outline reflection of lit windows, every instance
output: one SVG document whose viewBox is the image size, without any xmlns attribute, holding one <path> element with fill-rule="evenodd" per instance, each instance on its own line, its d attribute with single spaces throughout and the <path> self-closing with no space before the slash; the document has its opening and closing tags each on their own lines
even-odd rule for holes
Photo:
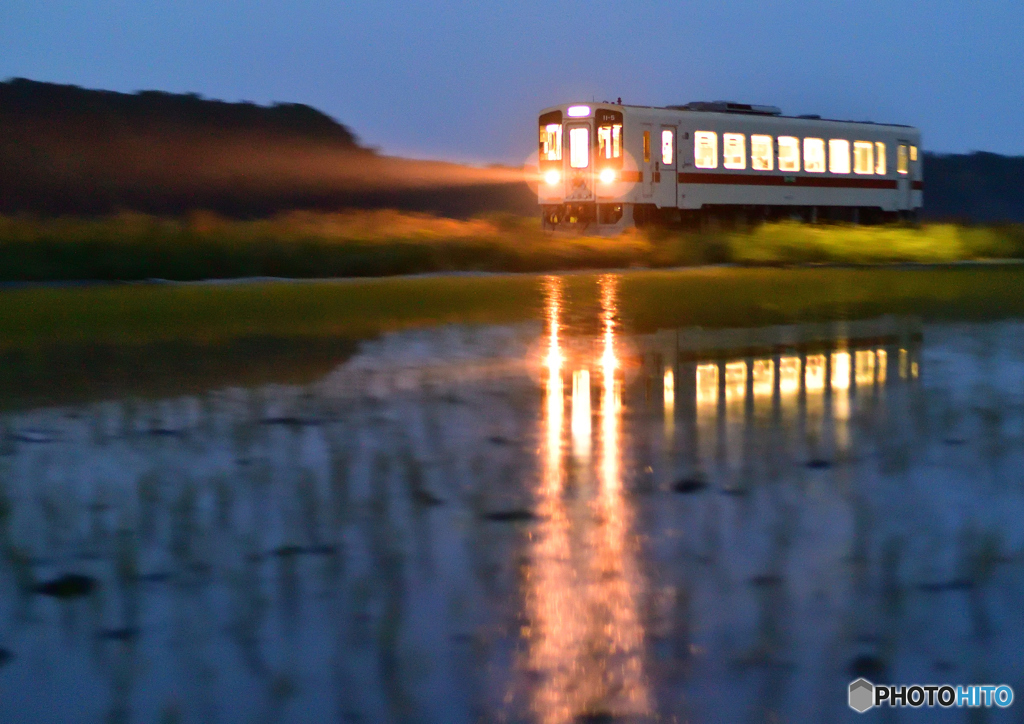
<svg viewBox="0 0 1024 724">
<path fill-rule="evenodd" d="M 778 169 L 781 171 L 790 171 L 795 172 L 800 170 L 800 154 L 799 141 L 796 137 L 780 136 L 778 139 Z"/>
<path fill-rule="evenodd" d="M 915 361 L 911 363 L 911 377 L 915 379 L 919 376 L 919 364 Z"/>
<path fill-rule="evenodd" d="M 887 359 L 887 353 L 885 349 L 880 348 L 876 351 L 877 363 L 877 380 L 879 384 L 884 384 L 886 381 Z"/>
<path fill-rule="evenodd" d="M 651 150 L 650 131 L 643 131 L 643 159 L 645 163 L 649 163 L 651 159 Z"/>
<path fill-rule="evenodd" d="M 718 394 L 718 366 L 715 364 L 706 364 L 702 365 L 698 365 L 696 371 L 696 394 L 698 403 L 709 404 L 717 404 Z"/>
<path fill-rule="evenodd" d="M 606 160 L 620 158 L 622 153 L 622 124 L 600 125 L 598 131 L 599 157 Z"/>
<path fill-rule="evenodd" d="M 826 358 L 822 353 L 817 355 L 808 355 L 806 358 L 805 383 L 805 388 L 810 391 L 824 390 L 825 384 L 825 370 Z"/>
<path fill-rule="evenodd" d="M 675 388 L 674 377 L 674 373 L 670 368 L 664 371 L 663 386 L 663 391 L 664 403 L 667 409 L 674 405 Z"/>
<path fill-rule="evenodd" d="M 850 173 L 850 145 L 848 140 L 842 139 L 829 139 L 829 169 L 830 173 L 841 174 L 846 174 Z"/>
<path fill-rule="evenodd" d="M 880 142 L 875 142 L 875 173 L 878 175 L 885 175 L 887 172 L 886 157 L 886 147 L 884 143 Z"/>
<path fill-rule="evenodd" d="M 845 389 L 850 386 L 851 358 L 849 352 L 836 352 L 831 355 L 832 370 L 831 371 L 831 384 L 834 389 Z"/>
<path fill-rule="evenodd" d="M 579 127 L 570 129 L 569 134 L 570 156 L 570 165 L 574 168 L 586 168 L 589 164 L 589 128 Z"/>
<path fill-rule="evenodd" d="M 897 170 L 899 174 L 907 175 L 909 167 L 908 156 L 908 150 L 907 146 L 902 144 L 898 146 L 897 159 Z"/>
<path fill-rule="evenodd" d="M 773 392 L 774 380 L 774 362 L 770 359 L 762 359 L 753 361 L 752 378 L 753 376 L 753 394 L 757 397 L 762 397 L 771 396 Z"/>
<path fill-rule="evenodd" d="M 858 174 L 867 175 L 874 173 L 873 150 L 873 143 L 864 141 L 854 141 L 854 173 Z"/>
<path fill-rule="evenodd" d="M 871 350 L 860 350 L 855 353 L 855 378 L 858 386 L 868 386 L 872 385 L 874 381 L 875 363 L 875 353 Z"/>
<path fill-rule="evenodd" d="M 745 134 L 729 133 L 723 134 L 723 164 L 726 169 L 742 170 L 746 168 L 746 159 L 745 138 Z"/>
<path fill-rule="evenodd" d="M 666 166 L 671 166 L 675 163 L 674 140 L 674 131 L 665 128 L 662 132 L 662 164 Z"/>
<path fill-rule="evenodd" d="M 918 160 L 918 148 L 912 144 L 910 147 L 910 161 L 915 162 Z"/>
<path fill-rule="evenodd" d="M 747 367 L 746 363 L 742 361 L 730 362 L 725 365 L 725 389 L 727 402 L 736 399 L 743 399 L 746 393 Z"/>
<path fill-rule="evenodd" d="M 771 136 L 761 135 L 751 135 L 751 166 L 753 170 L 758 170 L 771 171 L 774 167 L 774 159 L 773 140 Z"/>
<path fill-rule="evenodd" d="M 815 173 L 823 173 L 825 170 L 825 149 L 824 140 L 819 138 L 805 138 L 803 143 L 804 149 L 804 167 L 805 171 Z"/>
<path fill-rule="evenodd" d="M 554 161 L 562 160 L 562 145 L 561 141 L 562 133 L 562 127 L 559 122 L 558 124 L 549 124 L 540 127 L 540 150 L 541 160 Z"/>
<path fill-rule="evenodd" d="M 899 371 L 900 377 L 905 379 L 907 377 L 908 365 L 908 354 L 906 349 L 899 349 Z"/>
<path fill-rule="evenodd" d="M 800 381 L 800 361 L 799 357 L 782 357 L 779 362 L 780 394 L 794 394 L 799 391 Z"/>
<path fill-rule="evenodd" d="M 717 133 L 705 131 L 694 131 L 694 164 L 697 168 L 712 169 L 717 168 L 718 163 L 717 144 Z"/>
</svg>

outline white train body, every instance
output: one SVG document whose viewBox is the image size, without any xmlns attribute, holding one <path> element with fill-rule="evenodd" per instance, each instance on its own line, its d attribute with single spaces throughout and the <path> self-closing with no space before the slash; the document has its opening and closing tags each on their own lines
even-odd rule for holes
<svg viewBox="0 0 1024 724">
<path fill-rule="evenodd" d="M 546 108 L 539 116 L 539 202 L 547 225 L 578 224 L 622 225 L 658 218 L 696 219 L 726 216 L 754 219 L 789 217 L 859 221 L 913 218 L 922 204 L 923 185 L 919 130 L 907 126 L 783 116 L 776 108 L 719 102 L 660 108 L 601 103 L 573 103 Z"/>
</svg>

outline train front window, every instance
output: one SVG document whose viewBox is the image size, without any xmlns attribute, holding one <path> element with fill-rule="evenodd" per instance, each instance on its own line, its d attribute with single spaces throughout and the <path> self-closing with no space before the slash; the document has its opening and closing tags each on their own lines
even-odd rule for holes
<svg viewBox="0 0 1024 724">
<path fill-rule="evenodd" d="M 599 126 L 598 131 L 599 157 L 603 160 L 608 160 L 621 158 L 622 150 L 621 140 L 622 128 L 621 123 L 609 126 Z"/>
<path fill-rule="evenodd" d="M 794 137 L 779 136 L 778 141 L 778 170 L 785 171 L 795 172 L 800 170 L 800 153 L 799 140 Z"/>
<path fill-rule="evenodd" d="M 570 164 L 571 168 L 587 168 L 589 164 L 589 153 L 590 149 L 589 128 L 585 127 L 577 127 L 569 129 L 569 142 Z"/>
<path fill-rule="evenodd" d="M 770 135 L 751 135 L 751 165 L 753 170 L 770 171 L 774 169 L 774 161 L 773 140 Z"/>
<path fill-rule="evenodd" d="M 562 132 L 562 128 L 561 124 L 548 124 L 540 127 L 540 155 L 542 160 L 549 161 L 559 161 L 562 157 L 562 144 L 561 140 Z"/>
<path fill-rule="evenodd" d="M 854 173 L 865 175 L 869 175 L 874 173 L 874 146 L 871 142 L 863 141 L 854 141 Z"/>
<path fill-rule="evenodd" d="M 623 113 L 607 109 L 597 109 L 595 116 L 597 127 L 598 158 L 599 164 L 602 168 L 621 168 L 623 157 Z"/>
<path fill-rule="evenodd" d="M 539 160 L 542 167 L 550 167 L 555 166 L 560 167 L 562 158 L 562 111 L 553 111 L 540 115 L 539 120 Z"/>
</svg>

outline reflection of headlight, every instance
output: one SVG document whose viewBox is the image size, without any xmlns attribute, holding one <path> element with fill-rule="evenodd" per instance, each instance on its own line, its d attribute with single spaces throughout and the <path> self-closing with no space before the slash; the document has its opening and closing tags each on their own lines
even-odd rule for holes
<svg viewBox="0 0 1024 724">
<path fill-rule="evenodd" d="M 545 173 L 544 177 L 547 184 L 551 185 L 555 185 L 559 182 L 560 178 L 560 173 L 555 170 L 550 170 Z"/>
<path fill-rule="evenodd" d="M 600 182 L 607 184 L 612 183 L 615 179 L 616 175 L 614 170 L 610 169 L 603 169 L 599 174 L 599 178 Z"/>
</svg>

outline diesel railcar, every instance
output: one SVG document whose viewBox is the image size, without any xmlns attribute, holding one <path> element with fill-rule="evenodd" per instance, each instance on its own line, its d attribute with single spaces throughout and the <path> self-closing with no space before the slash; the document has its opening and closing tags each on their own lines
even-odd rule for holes
<svg viewBox="0 0 1024 724">
<path fill-rule="evenodd" d="M 547 108 L 539 114 L 539 174 L 538 199 L 547 228 L 598 226 L 612 228 L 658 220 L 702 223 L 709 219 L 741 219 L 749 222 L 780 218 L 872 222 L 915 218 L 924 196 L 919 131 L 910 126 L 824 119 L 817 116 L 784 116 L 778 108 L 727 102 L 700 102 L 662 108 L 625 105 L 618 103 L 571 103 Z"/>
</svg>

